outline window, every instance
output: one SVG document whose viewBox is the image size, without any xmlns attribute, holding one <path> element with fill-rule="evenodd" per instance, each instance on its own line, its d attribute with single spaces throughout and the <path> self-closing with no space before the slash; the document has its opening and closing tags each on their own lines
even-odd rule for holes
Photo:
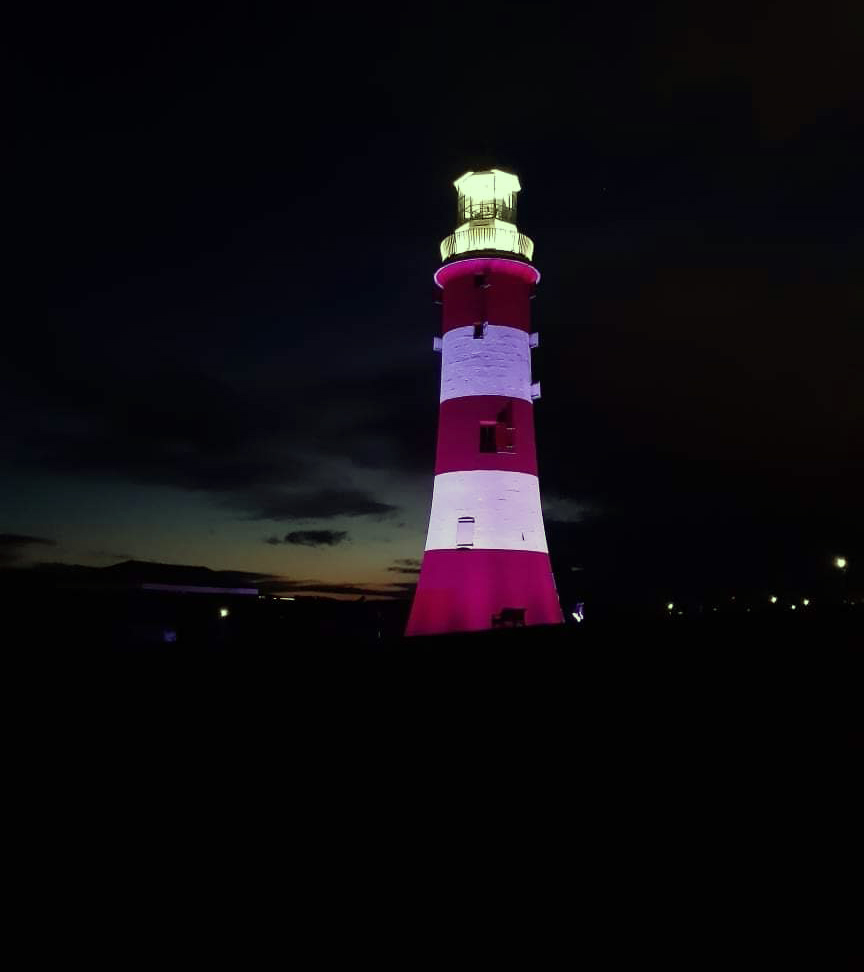
<svg viewBox="0 0 864 972">
<path fill-rule="evenodd" d="M 474 324 L 473 339 L 481 339 L 485 337 L 488 322 L 478 322 Z"/>
<path fill-rule="evenodd" d="M 496 429 L 496 451 L 499 453 L 511 453 L 515 452 L 515 426 L 513 418 L 513 404 L 510 400 L 505 407 L 497 414 Z"/>
<path fill-rule="evenodd" d="M 515 452 L 515 428 L 505 425 L 499 423 L 496 427 L 496 451 L 499 453 L 511 453 Z"/>
<path fill-rule="evenodd" d="M 473 547 L 474 541 L 474 527 L 475 521 L 474 517 L 460 517 L 457 522 L 456 546 L 460 548 L 468 548 Z"/>
<path fill-rule="evenodd" d="M 497 425 L 494 423 L 481 423 L 480 428 L 480 438 L 479 451 L 482 453 L 494 453 L 498 451 L 497 444 Z"/>
<path fill-rule="evenodd" d="M 497 422 L 481 422 L 480 427 L 479 452 L 484 453 L 515 453 L 515 429 L 509 416 L 505 419 L 501 417 L 507 412 L 503 410 Z"/>
</svg>

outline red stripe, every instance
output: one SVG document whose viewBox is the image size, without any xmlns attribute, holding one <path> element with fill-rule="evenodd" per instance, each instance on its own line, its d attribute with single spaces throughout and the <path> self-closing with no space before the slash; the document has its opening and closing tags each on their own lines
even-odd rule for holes
<svg viewBox="0 0 864 972">
<path fill-rule="evenodd" d="M 487 273 L 491 271 L 507 272 L 511 275 L 519 277 L 532 284 L 538 283 L 540 279 L 540 274 L 536 267 L 532 264 L 514 257 L 469 257 L 453 260 L 443 265 L 435 272 L 434 277 L 435 283 L 442 287 L 453 278 L 466 274 L 474 274 Z"/>
<path fill-rule="evenodd" d="M 425 635 L 464 631 L 486 630 L 493 627 L 493 617 L 506 608 L 524 610 L 525 625 L 562 624 L 563 619 L 548 555 L 542 552 L 456 549 L 427 551 L 424 557 L 406 635 Z"/>
<path fill-rule="evenodd" d="M 530 333 L 530 299 L 536 273 L 533 267 L 512 261 L 491 260 L 470 260 L 442 268 L 437 274 L 443 289 L 443 301 L 442 332 L 484 321 L 501 326 L 511 326 Z M 486 286 L 477 286 L 477 276 L 482 273 Z"/>
<path fill-rule="evenodd" d="M 532 403 L 521 400 L 497 396 L 470 396 L 446 400 L 440 406 L 435 473 L 482 469 L 487 470 L 506 470 L 537 475 L 537 466 Z M 506 428 L 512 425 L 514 450 L 510 452 L 480 452 L 481 424 L 485 422 L 495 422 L 509 406 L 510 415 L 501 423 L 504 427 L 499 434 L 501 440 L 506 439 Z"/>
</svg>

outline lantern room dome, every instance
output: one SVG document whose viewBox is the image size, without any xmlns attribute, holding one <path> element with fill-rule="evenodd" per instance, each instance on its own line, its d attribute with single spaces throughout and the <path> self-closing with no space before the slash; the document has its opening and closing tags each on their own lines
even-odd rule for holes
<svg viewBox="0 0 864 972">
<path fill-rule="evenodd" d="M 467 172 L 453 182 L 457 192 L 457 229 L 441 243 L 441 257 L 445 260 L 471 253 L 488 253 L 503 252 L 530 261 L 533 255 L 534 242 L 519 232 L 516 224 L 517 194 L 522 189 L 517 175 L 498 169 Z"/>
</svg>

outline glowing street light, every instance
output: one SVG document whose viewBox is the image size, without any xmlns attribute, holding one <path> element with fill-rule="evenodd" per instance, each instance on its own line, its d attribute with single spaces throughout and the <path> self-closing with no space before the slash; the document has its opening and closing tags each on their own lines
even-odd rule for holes
<svg viewBox="0 0 864 972">
<path fill-rule="evenodd" d="M 229 609 L 224 607 L 219 609 L 219 614 L 220 618 L 226 618 L 229 614 Z"/>
<path fill-rule="evenodd" d="M 848 563 L 846 558 L 842 556 L 838 556 L 834 558 L 834 566 L 837 568 L 842 570 L 846 568 Z"/>
<path fill-rule="evenodd" d="M 668 611 L 673 611 L 674 609 L 674 603 L 672 602 L 668 602 L 666 606 Z"/>
<path fill-rule="evenodd" d="M 778 600 L 778 598 L 775 594 L 770 597 L 770 603 L 772 604 L 776 604 Z"/>
<path fill-rule="evenodd" d="M 806 607 L 810 604 L 810 602 L 809 598 L 804 598 L 802 601 L 802 605 Z"/>
</svg>

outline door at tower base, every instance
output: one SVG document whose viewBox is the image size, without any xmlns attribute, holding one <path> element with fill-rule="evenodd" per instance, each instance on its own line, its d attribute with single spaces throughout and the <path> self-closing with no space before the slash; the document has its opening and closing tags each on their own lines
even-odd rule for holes
<svg viewBox="0 0 864 972">
<path fill-rule="evenodd" d="M 496 626 L 496 619 L 511 617 L 524 619 L 524 625 L 562 624 L 563 620 L 548 554 L 541 551 L 458 548 L 426 550 L 406 634 L 410 636 L 486 630 Z"/>
</svg>

